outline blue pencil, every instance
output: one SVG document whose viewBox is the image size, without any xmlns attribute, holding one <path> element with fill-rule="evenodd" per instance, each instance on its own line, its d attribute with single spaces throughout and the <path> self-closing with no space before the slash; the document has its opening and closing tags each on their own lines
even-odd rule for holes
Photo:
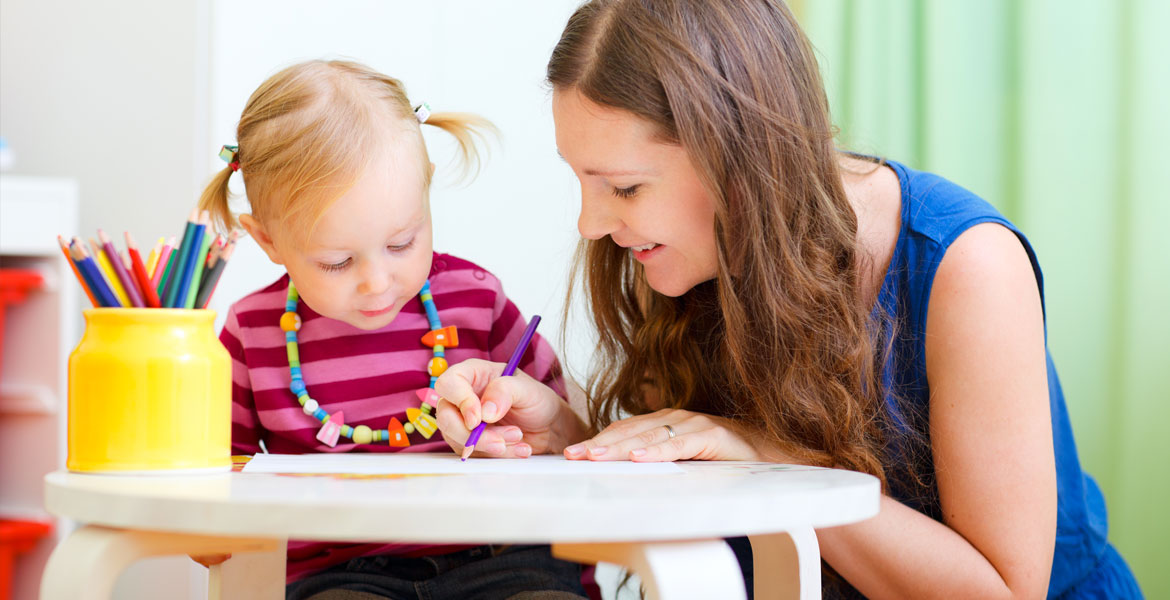
<svg viewBox="0 0 1170 600">
<path fill-rule="evenodd" d="M 70 247 L 71 255 L 87 283 L 102 307 L 121 307 L 120 303 L 100 272 L 92 257 L 88 257 L 83 245 L 76 240 Z"/>
<path fill-rule="evenodd" d="M 200 251 L 207 226 L 202 220 L 196 225 L 191 244 L 184 263 L 180 263 L 183 267 L 180 273 L 178 291 L 173 303 L 168 305 L 172 308 L 185 308 L 188 294 L 197 264 L 200 259 Z"/>
<path fill-rule="evenodd" d="M 185 265 L 191 251 L 191 246 L 198 217 L 198 208 L 193 210 L 187 222 L 180 246 L 175 252 L 178 253 L 173 267 L 167 275 L 162 300 L 162 307 L 174 307 L 180 281 L 181 266 Z"/>
</svg>

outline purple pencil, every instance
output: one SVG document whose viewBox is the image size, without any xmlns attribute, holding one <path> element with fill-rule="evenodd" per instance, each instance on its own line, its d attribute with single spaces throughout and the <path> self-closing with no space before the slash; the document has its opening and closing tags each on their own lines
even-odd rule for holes
<svg viewBox="0 0 1170 600">
<path fill-rule="evenodd" d="M 536 314 L 529 323 L 500 376 L 512 376 L 517 368 L 519 363 L 527 349 L 542 318 Z M 461 460 L 465 461 L 473 453 L 475 445 L 479 440 L 485 428 L 486 422 L 481 420 L 480 424 L 473 429 L 462 452 Z"/>
<path fill-rule="evenodd" d="M 145 303 L 137 286 L 132 278 L 126 269 L 122 259 L 117 250 L 110 239 L 103 230 L 99 229 L 98 236 L 104 251 L 116 275 L 125 289 L 131 303 L 135 307 L 145 307 Z"/>
</svg>

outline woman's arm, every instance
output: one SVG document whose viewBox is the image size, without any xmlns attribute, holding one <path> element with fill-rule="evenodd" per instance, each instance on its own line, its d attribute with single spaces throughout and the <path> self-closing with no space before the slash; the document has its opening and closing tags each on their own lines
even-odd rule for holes
<svg viewBox="0 0 1170 600">
<path fill-rule="evenodd" d="M 878 516 L 862 523 L 817 531 L 825 561 L 870 598 L 944 597 L 951 598 L 1042 598 L 1046 595 L 1054 550 L 1057 507 L 1055 463 L 1050 418 L 1042 308 L 1037 283 L 1024 248 L 1013 232 L 994 224 L 982 224 L 967 231 L 950 247 L 938 270 L 931 293 L 926 334 L 927 373 L 931 388 L 930 411 L 931 443 L 944 523 L 940 523 L 886 496 Z"/>
</svg>

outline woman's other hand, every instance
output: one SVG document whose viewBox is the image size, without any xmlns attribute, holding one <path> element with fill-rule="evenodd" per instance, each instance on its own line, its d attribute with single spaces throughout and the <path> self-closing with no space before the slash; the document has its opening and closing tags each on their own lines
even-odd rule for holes
<svg viewBox="0 0 1170 600">
<path fill-rule="evenodd" d="M 570 446 L 564 450 L 565 458 L 572 460 L 628 460 L 638 462 L 664 462 L 680 460 L 740 460 L 745 461 L 778 460 L 778 453 L 763 453 L 747 440 L 747 432 L 730 419 L 678 409 L 664 409 L 651 413 L 632 417 L 614 422 L 592 439 Z"/>
</svg>

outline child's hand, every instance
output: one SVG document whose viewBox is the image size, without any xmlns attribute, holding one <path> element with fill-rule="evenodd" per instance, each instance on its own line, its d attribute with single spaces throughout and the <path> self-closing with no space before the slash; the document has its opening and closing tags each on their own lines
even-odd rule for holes
<svg viewBox="0 0 1170 600">
<path fill-rule="evenodd" d="M 475 456 L 525 458 L 534 453 L 541 454 L 559 450 L 570 442 L 562 432 L 581 424 L 564 401 L 550 388 L 519 370 L 513 376 L 500 377 L 505 365 L 477 359 L 469 359 L 451 367 L 436 381 L 435 390 L 442 397 L 437 408 L 436 419 L 445 439 L 455 452 L 460 453 L 471 432 L 482 420 L 488 423 L 475 447 Z"/>
<path fill-rule="evenodd" d="M 567 459 L 603 461 L 626 460 L 638 462 L 664 462 L 680 460 L 732 460 L 785 462 L 777 452 L 763 452 L 748 441 L 749 435 L 730 419 L 678 409 L 664 409 L 651 413 L 627 418 L 613 423 L 593 438 L 566 448 L 563 453 Z"/>
</svg>

